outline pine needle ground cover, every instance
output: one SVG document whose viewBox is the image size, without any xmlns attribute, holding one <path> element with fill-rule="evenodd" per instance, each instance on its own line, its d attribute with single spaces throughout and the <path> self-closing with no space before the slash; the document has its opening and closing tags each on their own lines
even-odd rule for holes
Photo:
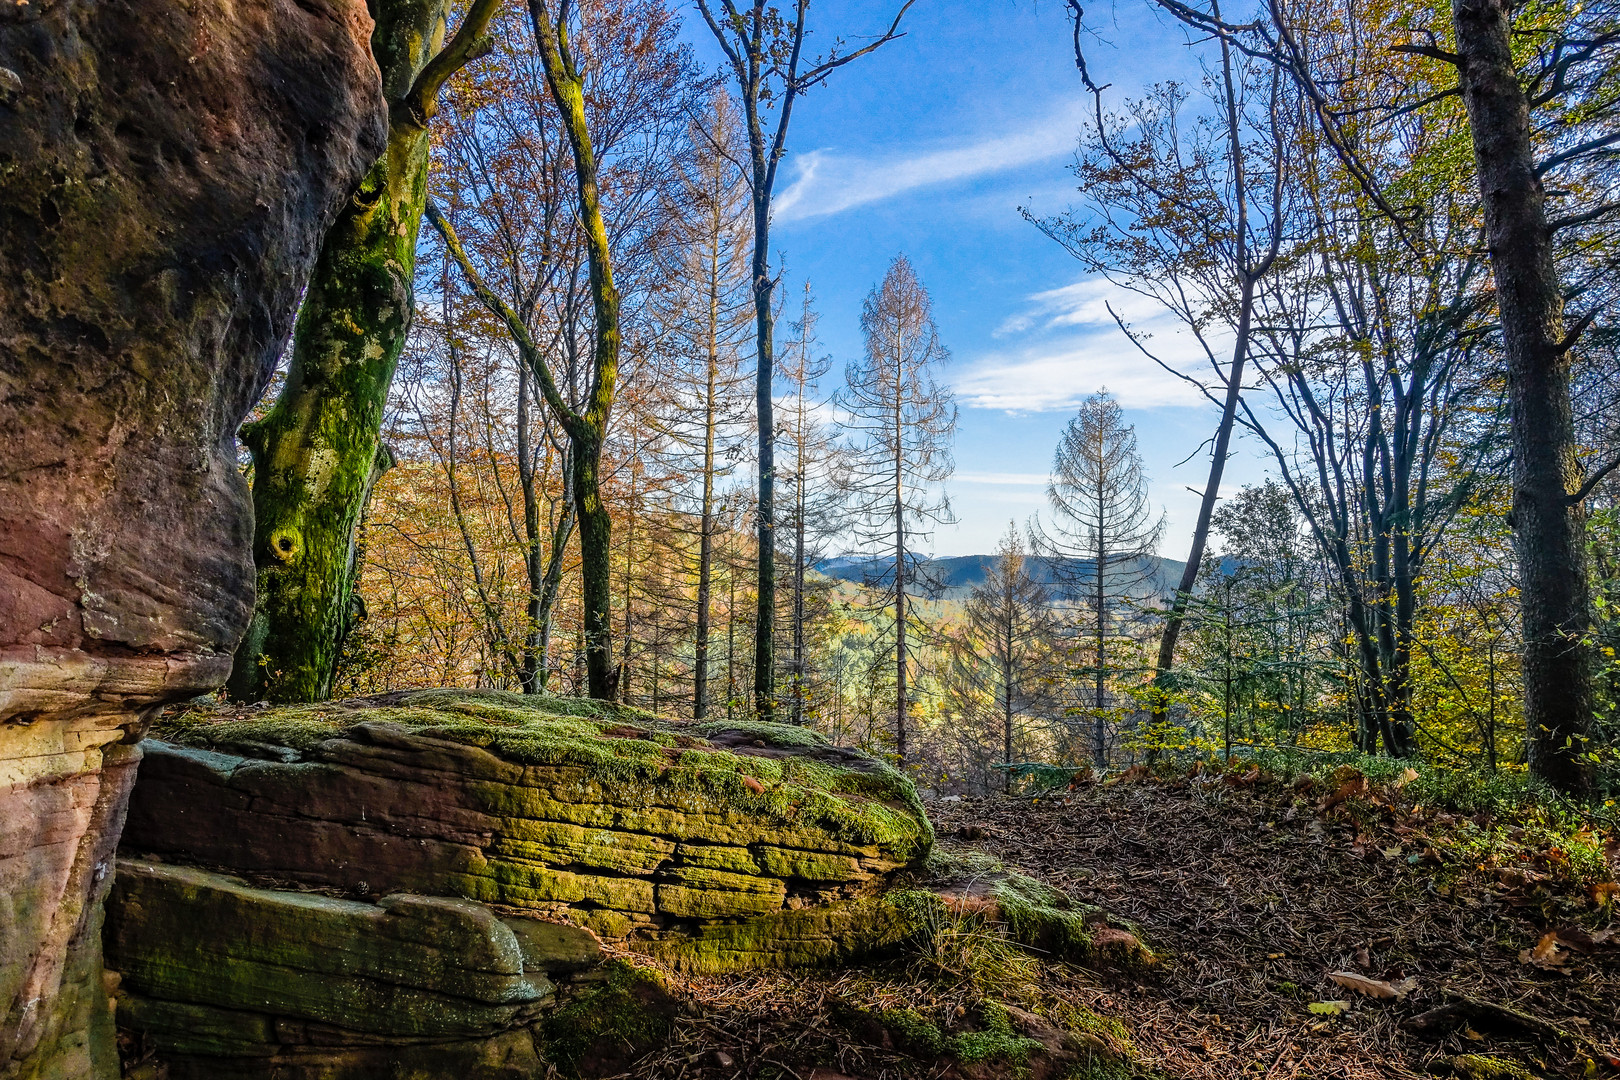
<svg viewBox="0 0 1620 1080">
<path fill-rule="evenodd" d="M 1146 968 L 1072 963 L 1028 948 L 1011 955 L 994 943 L 998 930 L 961 921 L 888 961 L 832 970 L 752 973 L 681 981 L 694 1011 L 676 1020 L 669 1043 L 623 1075 L 897 1080 L 918 1077 L 1031 1075 L 1007 1058 L 988 1070 L 950 1055 L 950 1040 L 967 1030 L 988 1031 L 996 1008 L 1032 1011 L 1073 1033 L 1090 1033 L 1092 1051 L 1069 1075 L 1208 1078 L 1427 1077 L 1620 1077 L 1620 889 L 1614 882 L 1620 851 L 1612 831 L 1533 804 L 1426 777 L 1421 783 L 1336 767 L 1316 773 L 1245 765 L 1158 778 L 1141 773 L 1033 798 L 968 799 L 929 805 L 940 840 L 935 858 L 989 872 L 998 862 L 1055 892 L 1125 917 L 1152 946 L 1159 962 Z"/>
</svg>

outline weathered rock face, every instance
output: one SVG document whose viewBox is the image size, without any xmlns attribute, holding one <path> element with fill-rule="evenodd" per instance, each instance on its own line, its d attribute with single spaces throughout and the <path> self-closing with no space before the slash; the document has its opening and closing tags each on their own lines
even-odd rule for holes
<svg viewBox="0 0 1620 1080">
<path fill-rule="evenodd" d="M 363 895 L 403 892 L 456 896 L 587 925 L 607 938 L 643 940 L 848 900 L 877 890 L 889 874 L 924 854 L 933 838 L 909 782 L 878 761 L 832 747 L 814 733 L 781 725 L 675 727 L 623 710 L 578 701 L 456 691 L 428 691 L 353 702 L 266 710 L 260 719 L 221 721 L 194 713 L 149 743 L 126 834 L 125 850 Z"/>
<path fill-rule="evenodd" d="M 0 1077 L 110 1075 L 106 1039 L 91 1037 L 98 1011 L 106 1028 L 96 925 L 131 770 L 144 711 L 221 683 L 252 606 L 247 493 L 235 467 L 234 429 L 267 378 L 327 222 L 382 145 L 383 109 L 364 0 L 37 0 L 0 4 L 0 533 L 0 1011 Z"/>
<path fill-rule="evenodd" d="M 121 860 L 110 903 L 106 937 L 108 962 L 119 975 L 119 1023 L 163 1040 L 163 1060 L 172 1075 L 216 1078 L 248 1069 L 252 1075 L 376 1076 L 380 1055 L 389 1047 L 391 1066 L 412 1061 L 425 1077 L 529 1077 L 544 1072 L 527 1031 L 553 996 L 549 958 L 593 960 L 600 949 L 586 930 L 552 927 L 573 940 L 523 941 L 484 905 L 451 899 L 392 894 L 372 904 L 307 893 L 257 889 L 230 878 L 192 869 Z"/>
<path fill-rule="evenodd" d="M 598 935 L 693 971 L 799 964 L 845 957 L 895 941 L 912 927 L 903 904 L 881 894 L 894 874 L 927 855 L 933 835 L 909 782 L 887 766 L 785 725 L 675 725 L 600 703 L 477 692 L 429 691 L 313 706 L 189 714 L 156 727 L 131 804 L 118 882 L 109 907 L 108 964 L 120 979 L 119 1025 L 148 1040 L 179 1076 L 368 1076 L 353 1054 L 377 1037 L 403 1040 L 456 1069 L 396 1074 L 507 1077 L 490 1060 L 533 1064 L 512 1049 L 516 1030 L 527 1030 L 544 1057 L 557 1039 L 533 1018 L 545 992 L 462 988 L 463 971 L 434 957 L 522 952 L 528 962 L 481 960 L 472 966 L 510 980 L 590 962 Z M 421 993 L 463 999 L 432 1029 L 413 1025 Z M 416 910 L 453 911 L 472 928 L 440 941 Z M 372 988 L 335 999 L 325 983 L 338 975 Z M 271 888 L 253 887 L 179 864 L 236 874 Z M 313 910 L 333 925 L 310 931 L 302 921 Z"/>
</svg>

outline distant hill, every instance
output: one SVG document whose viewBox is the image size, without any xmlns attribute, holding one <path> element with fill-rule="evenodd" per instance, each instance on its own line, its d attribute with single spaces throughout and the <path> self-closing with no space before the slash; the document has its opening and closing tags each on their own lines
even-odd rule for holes
<svg viewBox="0 0 1620 1080">
<path fill-rule="evenodd" d="M 929 593 L 939 599 L 960 599 L 984 580 L 988 569 L 996 559 L 991 554 L 918 559 L 916 566 L 922 577 L 935 584 Z M 866 557 L 845 555 L 826 559 L 816 565 L 818 571 L 834 579 L 851 582 L 885 584 L 892 580 L 893 557 Z M 1094 560 L 1066 559 L 1031 556 L 1027 560 L 1035 580 L 1048 584 L 1095 580 Z M 1131 592 L 1168 597 L 1176 589 L 1186 562 L 1154 556 L 1139 567 L 1147 572 L 1143 584 Z"/>
</svg>

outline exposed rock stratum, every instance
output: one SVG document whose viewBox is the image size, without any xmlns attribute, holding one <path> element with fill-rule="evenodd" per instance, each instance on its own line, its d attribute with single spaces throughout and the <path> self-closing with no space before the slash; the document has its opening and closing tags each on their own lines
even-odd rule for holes
<svg viewBox="0 0 1620 1080">
<path fill-rule="evenodd" d="M 116 1076 L 100 968 L 99 917 L 144 718 L 154 707 L 219 685 L 253 605 L 248 494 L 236 466 L 234 430 L 268 378 L 328 222 L 382 146 L 384 110 L 369 44 L 372 23 L 362 0 L 22 0 L 0 4 L 0 1011 L 0 1078 Z"/>
<path fill-rule="evenodd" d="M 846 960 L 894 944 L 914 929 L 915 894 L 892 890 L 896 877 L 928 856 L 934 835 L 910 782 L 888 765 L 791 725 L 716 722 L 684 725 L 597 701 L 439 689 L 297 707 L 195 710 L 158 722 L 136 785 L 108 919 L 107 964 L 117 977 L 120 1023 L 178 1078 L 525 1077 L 561 1059 L 554 1011 L 599 990 L 601 941 L 692 973 Z M 382 1043 L 396 1048 L 391 1072 L 376 1073 Z"/>
</svg>

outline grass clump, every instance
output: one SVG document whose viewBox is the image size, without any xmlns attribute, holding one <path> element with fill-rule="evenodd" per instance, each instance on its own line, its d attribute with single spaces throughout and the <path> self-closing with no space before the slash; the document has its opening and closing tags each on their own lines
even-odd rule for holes
<svg viewBox="0 0 1620 1080">
<path fill-rule="evenodd" d="M 934 1057 L 951 1057 L 965 1064 L 999 1061 L 1026 1068 L 1029 1057 L 1045 1048 L 1040 1041 L 1020 1034 L 1013 1029 L 1009 1012 L 995 1002 L 985 1001 L 979 1006 L 981 1029 L 947 1034 L 936 1024 L 912 1008 L 891 1009 L 882 1013 L 881 1022 L 914 1052 Z"/>
</svg>

